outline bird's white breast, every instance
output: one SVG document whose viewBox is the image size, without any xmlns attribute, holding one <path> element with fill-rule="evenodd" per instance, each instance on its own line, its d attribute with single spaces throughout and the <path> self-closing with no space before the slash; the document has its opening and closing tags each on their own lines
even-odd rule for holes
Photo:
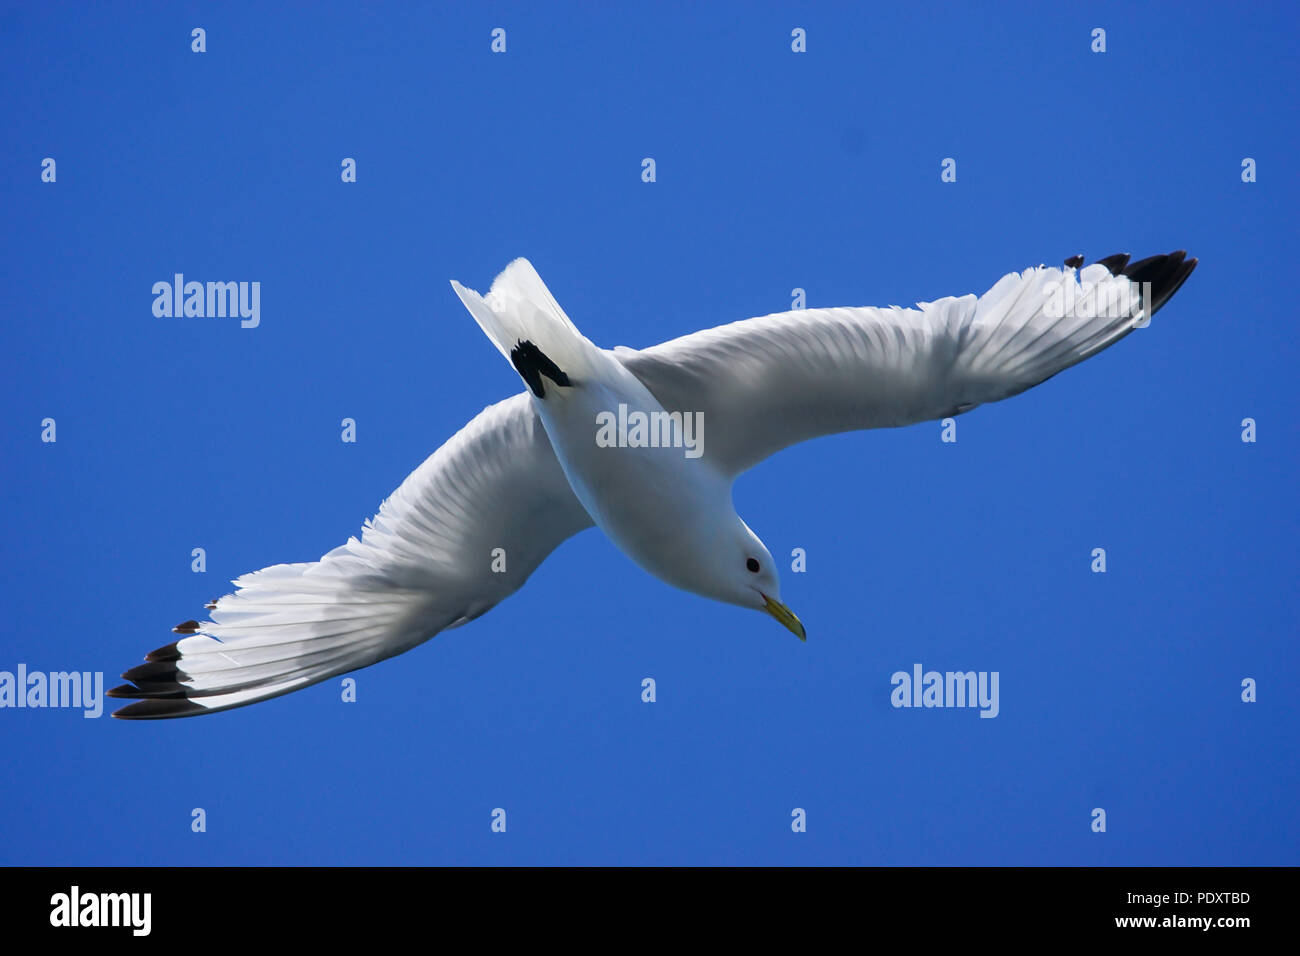
<svg viewBox="0 0 1300 956">
<path fill-rule="evenodd" d="M 601 442 L 601 422 L 635 420 L 636 415 L 666 414 L 663 408 L 646 387 L 607 352 L 608 363 L 599 376 L 566 389 L 548 389 L 547 397 L 533 400 L 572 489 L 594 521 L 616 545 L 650 573 L 680 586 L 674 573 L 684 548 L 689 546 L 703 524 L 715 521 L 719 512 L 730 512 L 730 484 L 702 457 L 688 457 L 688 449 L 680 446 L 638 447 L 619 440 L 610 445 L 608 427 Z"/>
</svg>

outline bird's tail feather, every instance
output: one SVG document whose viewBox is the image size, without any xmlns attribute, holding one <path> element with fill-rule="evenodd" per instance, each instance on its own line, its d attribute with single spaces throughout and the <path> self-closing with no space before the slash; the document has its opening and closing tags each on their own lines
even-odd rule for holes
<svg viewBox="0 0 1300 956">
<path fill-rule="evenodd" d="M 518 257 L 497 276 L 485 297 L 453 280 L 451 284 L 459 297 L 484 332 L 532 387 L 534 376 L 529 374 L 528 367 L 541 362 L 542 373 L 554 379 L 551 370 L 571 380 L 579 380 L 598 366 L 598 347 L 585 338 L 560 307 L 528 260 Z"/>
</svg>

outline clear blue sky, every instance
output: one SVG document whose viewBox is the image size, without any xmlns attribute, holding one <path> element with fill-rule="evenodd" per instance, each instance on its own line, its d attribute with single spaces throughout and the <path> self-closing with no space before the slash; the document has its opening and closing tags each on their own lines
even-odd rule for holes
<svg viewBox="0 0 1300 956">
<path fill-rule="evenodd" d="M 476 412 L 521 386 L 453 295 L 450 277 L 482 290 L 513 256 L 528 255 L 578 326 L 600 345 L 645 346 L 701 327 L 789 308 L 795 286 L 816 306 L 902 303 L 985 290 L 1005 272 L 1068 257 L 1189 250 L 1202 265 L 1150 328 L 1035 390 L 960 418 L 957 444 L 940 443 L 938 424 L 825 438 L 784 452 L 739 481 L 738 510 L 778 556 L 806 548 L 807 573 L 783 572 L 783 594 L 810 630 L 806 646 L 764 616 L 678 592 L 643 573 L 594 530 L 565 543 L 522 591 L 476 622 L 358 674 L 358 702 L 342 703 L 338 679 L 251 708 L 180 722 L 86 720 L 75 710 L 1 710 L 0 862 L 73 864 L 474 863 L 1297 864 L 1297 420 L 1295 6 L 1150 4 L 501 5 L 6 4 L 0 14 L 2 470 L 7 519 L 0 568 L 0 669 L 104 671 L 108 687 L 239 574 L 278 562 L 313 560 L 351 535 L 408 473 Z M 1000 715 L 890 707 L 891 673 L 923 667 L 1000 673 Z M 153 316 L 151 286 L 178 271 L 194 279 L 261 281 L 261 323 Z M 494 807 L 507 809 L 507 834 L 489 832 Z M 507 29 L 507 53 L 489 51 L 492 28 Z M 342 158 L 357 159 L 358 182 L 340 182 Z M 339 441 L 343 417 L 359 423 L 356 444 Z M 943 158 L 957 159 L 958 182 L 940 183 Z M 658 702 L 640 701 L 641 678 L 657 680 Z M 191 53 L 191 28 L 206 29 L 207 53 Z M 206 548 L 207 573 L 190 571 L 193 547 Z M 1258 681 L 1258 702 L 1240 701 L 1242 679 Z M 807 833 L 790 832 L 793 808 L 807 810 Z M 642 158 L 657 160 L 657 183 L 641 182 Z M 807 53 L 790 51 L 793 28 L 807 30 Z M 207 811 L 207 833 L 190 832 L 194 807 Z M 1241 182 L 1243 158 L 1257 160 L 1258 182 Z M 1245 417 L 1258 421 L 1258 442 L 1240 441 Z M 1096 547 L 1107 549 L 1107 573 L 1089 571 Z M 1107 52 L 1091 52 L 1093 28 L 1107 29 Z M 41 183 L 43 158 L 57 160 L 57 182 Z M 1091 832 L 1094 807 L 1107 810 L 1107 833 Z M 57 420 L 57 443 L 40 441 L 44 418 Z"/>
</svg>

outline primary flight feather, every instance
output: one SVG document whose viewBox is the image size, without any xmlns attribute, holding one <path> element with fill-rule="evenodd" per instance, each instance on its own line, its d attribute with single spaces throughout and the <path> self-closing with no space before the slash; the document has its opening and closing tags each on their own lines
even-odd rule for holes
<svg viewBox="0 0 1300 956">
<path fill-rule="evenodd" d="M 1005 276 L 982 296 L 948 297 L 910 309 L 865 307 L 800 310 L 731 323 L 641 350 L 600 348 L 581 335 L 526 259 L 512 261 L 484 297 L 453 282 L 455 292 L 526 385 L 524 391 L 482 411 L 410 475 L 355 537 L 314 562 L 275 565 L 234 580 L 235 591 L 207 605 L 208 619 L 177 626 L 181 639 L 150 653 L 109 696 L 136 700 L 113 715 L 122 718 L 172 718 L 216 712 L 271 698 L 404 652 L 441 631 L 472 621 L 518 589 L 558 544 L 594 523 L 637 564 L 676 587 L 770 614 L 802 639 L 805 628 L 783 602 L 771 553 L 735 512 L 730 489 L 736 476 L 778 450 L 818 435 L 941 419 L 1017 394 L 1113 344 L 1150 318 L 1180 287 L 1197 263 L 1180 251 L 1132 263 L 1122 254 L 1084 266 L 1082 257 Z M 662 438 L 683 437 L 684 423 L 700 422 L 696 443 L 603 441 L 598 426 L 640 417 L 663 426 Z"/>
</svg>

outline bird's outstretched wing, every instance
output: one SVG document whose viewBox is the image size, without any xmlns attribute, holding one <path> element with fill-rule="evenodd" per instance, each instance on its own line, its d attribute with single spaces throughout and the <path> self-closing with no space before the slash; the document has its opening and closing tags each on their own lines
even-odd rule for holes
<svg viewBox="0 0 1300 956">
<path fill-rule="evenodd" d="M 485 409 L 408 476 L 356 538 L 314 562 L 276 565 L 236 579 L 236 591 L 208 605 L 208 620 L 186 622 L 175 630 L 189 636 L 157 650 L 122 676 L 133 683 L 112 689 L 109 696 L 139 699 L 113 714 L 122 718 L 171 718 L 215 712 L 277 696 L 403 652 L 444 630 L 475 618 L 518 589 L 552 549 L 593 522 L 571 490 L 526 392 Z"/>
<path fill-rule="evenodd" d="M 1147 319 L 1142 298 L 1145 284 L 1152 314 L 1168 300 L 1197 265 L 1179 251 L 1130 264 L 1128 255 L 1116 255 L 1084 267 L 1076 256 L 1062 268 L 1040 267 L 1005 276 L 982 296 L 949 297 L 911 309 L 862 307 L 801 310 L 741 321 L 691 334 L 640 351 L 620 348 L 614 352 L 670 412 L 703 413 L 705 457 L 733 476 L 791 444 L 821 435 L 868 428 L 899 426 L 953 415 L 1019 393 L 1110 346 Z"/>
</svg>

